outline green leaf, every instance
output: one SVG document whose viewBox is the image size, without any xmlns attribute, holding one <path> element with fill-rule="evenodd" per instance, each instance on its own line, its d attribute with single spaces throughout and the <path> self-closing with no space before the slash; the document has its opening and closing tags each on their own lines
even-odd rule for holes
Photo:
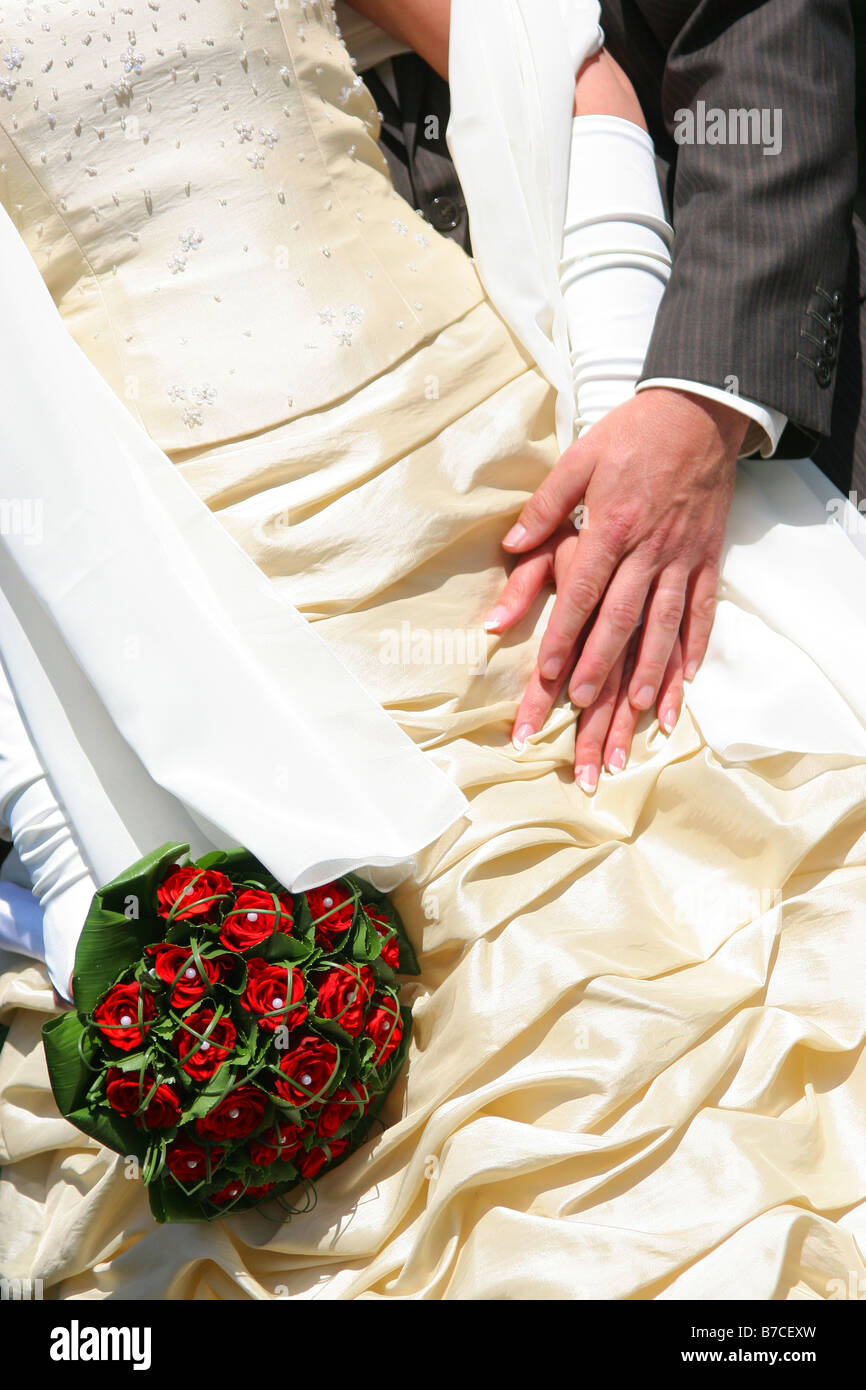
<svg viewBox="0 0 866 1390">
<path fill-rule="evenodd" d="M 131 1054 L 124 1054 L 112 1059 L 110 1065 L 123 1072 L 138 1072 L 142 1070 L 142 1064 L 147 1071 L 152 1069 L 155 1058 L 149 1050 Z"/>
<path fill-rule="evenodd" d="M 247 957 L 259 957 L 271 962 L 289 961 L 294 964 L 310 961 L 316 950 L 311 941 L 298 938 L 285 932 L 276 932 L 267 937 L 264 941 L 247 952 Z"/>
<path fill-rule="evenodd" d="M 223 1062 L 211 1078 L 204 1082 L 196 1085 L 194 1101 L 183 1111 L 182 1123 L 204 1116 L 223 1098 L 236 1078 L 236 1074 L 232 1057 Z"/>
<path fill-rule="evenodd" d="M 170 866 L 179 862 L 188 852 L 189 846 L 185 844 L 167 842 L 133 864 L 100 890 L 96 895 L 108 911 L 123 913 L 129 897 L 138 897 L 140 915 L 150 915 L 155 911 L 156 899 L 156 889 Z"/>
<path fill-rule="evenodd" d="M 388 896 L 376 889 L 365 880 L 350 874 L 347 879 L 354 889 L 360 887 L 362 895 L 362 906 L 373 906 L 377 912 L 386 918 L 388 925 L 394 929 L 399 949 L 399 968 L 401 974 L 420 974 L 420 969 L 416 954 L 399 914 Z"/>
<path fill-rule="evenodd" d="M 90 1014 L 101 998 L 123 973 L 137 962 L 146 946 L 154 939 L 153 922 L 130 919 L 122 914 L 106 911 L 99 903 L 97 894 L 77 946 L 73 976 L 73 993 L 77 1009 L 86 1014 Z"/>
<path fill-rule="evenodd" d="M 380 954 L 382 947 L 382 941 L 373 923 L 363 910 L 357 914 L 355 924 L 349 941 L 348 950 L 353 959 L 368 963 L 376 961 Z"/>
<path fill-rule="evenodd" d="M 156 914 L 156 889 L 168 868 L 188 851 L 187 844 L 167 843 L 135 863 L 95 894 L 76 952 L 73 976 L 73 993 L 76 1005 L 83 1013 L 90 1013 L 104 993 L 114 984 L 122 973 L 136 964 L 147 945 L 162 939 L 166 924 Z M 135 915 L 127 915 L 131 904 Z"/>
<path fill-rule="evenodd" d="M 321 1018 L 311 1008 L 308 1014 L 308 1024 L 318 1032 L 324 1034 L 343 1047 L 352 1047 L 356 1038 L 341 1026 L 337 1020 Z"/>
<path fill-rule="evenodd" d="M 95 1107 L 88 1097 L 98 1077 L 84 1059 L 94 1063 L 99 1054 L 79 1016 L 74 1012 L 66 1012 L 43 1025 L 42 1034 L 52 1089 L 60 1112 L 74 1125 L 112 1150 L 143 1159 L 147 1146 L 147 1139 L 133 1122 L 109 1109 Z"/>
<path fill-rule="evenodd" d="M 112 1110 L 84 1108 L 70 1111 L 67 1116 L 70 1122 L 105 1146 L 125 1156 L 134 1156 L 143 1162 L 148 1148 L 148 1140 L 145 1132 L 139 1129 L 132 1120 L 122 1116 Z"/>
<path fill-rule="evenodd" d="M 147 1187 L 151 1210 L 155 1220 L 160 1223 L 185 1222 L 194 1222 L 208 1219 L 199 1200 L 184 1192 L 180 1186 L 170 1178 L 159 1178 Z"/>
<path fill-rule="evenodd" d="M 93 1082 L 95 1074 L 93 1067 L 99 1055 L 99 1051 L 78 1014 L 69 1010 L 53 1018 L 43 1025 L 42 1034 L 51 1085 L 59 1110 L 65 1115 L 82 1104 Z M 79 1045 L 83 1049 L 87 1062 L 82 1057 Z"/>
<path fill-rule="evenodd" d="M 315 946 L 315 935 L 312 916 L 304 892 L 293 895 L 293 926 L 292 935 L 294 939 L 305 944 L 312 950 Z"/>
<path fill-rule="evenodd" d="M 196 867 L 204 869 L 215 868 L 238 883 L 252 881 L 274 883 L 273 877 L 261 862 L 248 851 L 239 846 L 228 850 L 214 850 L 194 861 Z"/>
</svg>

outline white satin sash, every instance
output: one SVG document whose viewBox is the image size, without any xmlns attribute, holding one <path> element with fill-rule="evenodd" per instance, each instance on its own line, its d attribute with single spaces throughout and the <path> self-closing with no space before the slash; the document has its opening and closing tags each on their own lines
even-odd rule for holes
<svg viewBox="0 0 866 1390">
<path fill-rule="evenodd" d="M 463 794 L 392 721 L 239 547 L 131 416 L 70 337 L 25 246 L 5 212 L 0 211 L 0 277 L 4 295 L 0 366 L 4 397 L 0 437 L 0 648 L 36 750 L 79 837 L 94 878 L 103 882 L 165 839 L 189 840 L 195 851 L 228 844 L 245 844 L 288 888 L 303 889 L 360 866 L 393 870 L 391 881 L 464 813 Z"/>
<path fill-rule="evenodd" d="M 447 140 L 467 201 L 475 262 L 488 295 L 557 393 L 556 426 L 559 445 L 563 451 L 573 441 L 575 411 L 566 314 L 558 277 L 565 217 L 575 80 L 578 69 L 603 43 L 598 0 L 451 0 L 449 58 L 451 109 Z"/>
</svg>

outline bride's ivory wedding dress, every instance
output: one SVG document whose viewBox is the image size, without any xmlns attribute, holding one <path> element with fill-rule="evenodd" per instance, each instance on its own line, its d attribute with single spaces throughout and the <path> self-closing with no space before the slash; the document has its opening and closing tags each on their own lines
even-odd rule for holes
<svg viewBox="0 0 866 1390">
<path fill-rule="evenodd" d="M 588 798 L 573 784 L 574 713 L 564 703 L 519 754 L 508 737 L 545 620 L 540 611 L 504 640 L 481 628 L 503 581 L 502 534 L 557 456 L 553 391 L 487 300 L 473 264 L 394 194 L 376 141 L 376 111 L 351 66 L 327 4 L 285 0 L 274 10 L 250 0 L 128 0 L 122 5 L 0 0 L 0 194 L 78 345 L 231 535 L 471 803 L 469 820 L 426 852 L 395 900 L 423 954 L 409 1064 L 389 1103 L 387 1131 L 320 1182 L 316 1209 L 284 1226 L 266 1210 L 192 1229 L 153 1225 L 142 1184 L 126 1177 L 124 1163 L 59 1118 L 48 1084 L 38 1029 L 55 1008 L 42 966 L 3 955 L 0 1000 L 10 1030 L 0 1055 L 0 1270 L 42 1279 L 46 1296 L 70 1298 L 407 1297 L 826 1297 L 866 1275 L 860 1252 L 866 1237 L 866 763 L 857 600 L 833 588 L 841 573 L 862 584 L 865 562 L 840 528 L 823 525 L 812 473 L 772 463 L 745 465 L 735 506 L 717 639 L 670 740 L 647 718 L 628 768 Z M 208 662 L 191 632 L 190 659 Z"/>
</svg>

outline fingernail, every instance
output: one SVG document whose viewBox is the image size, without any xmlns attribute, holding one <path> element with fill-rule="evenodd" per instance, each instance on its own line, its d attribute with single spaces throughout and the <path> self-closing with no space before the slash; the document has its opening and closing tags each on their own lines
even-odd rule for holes
<svg viewBox="0 0 866 1390">
<path fill-rule="evenodd" d="M 490 613 L 484 621 L 483 627 L 488 631 L 497 629 L 503 625 L 509 618 L 509 614 L 508 610 L 501 606 L 496 606 Z"/>
<path fill-rule="evenodd" d="M 535 731 L 533 727 L 529 724 L 523 724 L 516 729 L 512 738 L 512 744 L 516 751 L 522 751 L 525 747 L 526 741 Z"/>
<path fill-rule="evenodd" d="M 519 544 L 527 534 L 526 529 L 522 524 L 518 523 L 510 529 L 504 538 L 503 544 L 507 546 L 514 546 Z"/>
<path fill-rule="evenodd" d="M 669 734 L 673 731 L 677 721 L 677 710 L 674 708 L 669 708 L 662 716 L 661 724 L 664 731 Z"/>
<path fill-rule="evenodd" d="M 696 661 L 690 661 L 686 667 L 684 673 L 684 680 L 691 682 L 697 673 L 698 665 Z"/>
<path fill-rule="evenodd" d="M 544 679 L 549 680 L 555 680 L 559 675 L 561 667 L 560 661 L 555 658 L 549 658 L 541 667 L 541 674 Z"/>
<path fill-rule="evenodd" d="M 598 769 L 592 765 L 587 765 L 581 769 L 578 779 L 578 784 L 585 793 L 592 794 L 595 790 L 597 786 L 599 776 Z"/>
<path fill-rule="evenodd" d="M 619 771 L 624 769 L 626 764 L 626 750 L 623 748 L 615 748 L 608 761 L 608 767 L 611 772 Z"/>
<path fill-rule="evenodd" d="M 573 704 L 581 708 L 585 708 L 592 704 L 596 696 L 596 687 L 586 683 L 579 686 L 574 693 L 572 697 Z"/>
<path fill-rule="evenodd" d="M 649 708 L 652 703 L 654 695 L 654 691 L 653 687 L 649 685 L 644 685 L 633 698 L 631 702 L 638 708 L 643 709 Z"/>
</svg>

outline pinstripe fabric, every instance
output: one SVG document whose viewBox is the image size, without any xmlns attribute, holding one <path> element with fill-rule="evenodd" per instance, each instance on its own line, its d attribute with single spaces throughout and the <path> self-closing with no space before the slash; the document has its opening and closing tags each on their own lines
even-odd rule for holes
<svg viewBox="0 0 866 1390">
<path fill-rule="evenodd" d="M 855 504 L 866 497 L 866 401 L 864 397 L 864 366 L 866 362 L 866 226 L 856 217 L 854 223 L 855 236 L 846 291 L 846 313 L 843 325 L 829 438 L 822 439 L 813 455 L 816 463 L 844 493 L 855 492 Z"/>
<path fill-rule="evenodd" d="M 445 142 L 450 106 L 448 86 L 440 76 L 416 54 L 403 54 L 392 59 L 393 90 L 389 90 L 381 74 L 375 69 L 365 72 L 364 78 L 379 108 L 381 120 L 380 144 L 389 166 L 395 188 L 411 205 L 420 211 L 442 232 L 471 252 L 467 211 L 458 179 Z"/>
</svg>

